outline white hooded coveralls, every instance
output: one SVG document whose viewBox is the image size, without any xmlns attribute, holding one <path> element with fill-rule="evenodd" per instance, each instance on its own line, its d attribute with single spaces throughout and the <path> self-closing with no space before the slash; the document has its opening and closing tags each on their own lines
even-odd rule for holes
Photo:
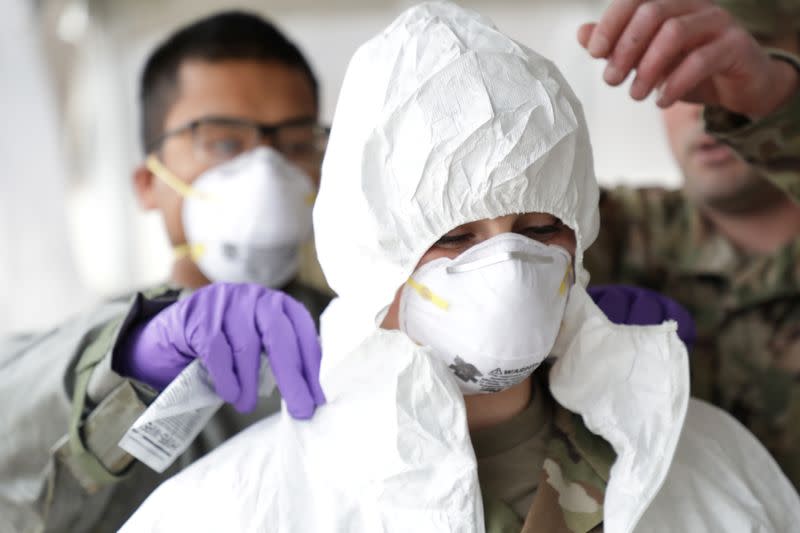
<svg viewBox="0 0 800 533">
<path fill-rule="evenodd" d="M 476 463 L 470 443 L 463 398 L 447 366 L 401 332 L 381 330 L 376 324 L 425 251 L 444 234 L 463 223 L 517 213 L 542 212 L 553 214 L 575 231 L 577 242 L 575 265 L 579 280 L 586 282 L 581 257 L 598 232 L 598 193 L 587 130 L 580 105 L 563 77 L 550 62 L 500 33 L 488 20 L 447 2 L 414 6 L 356 52 L 348 68 L 337 107 L 314 216 L 319 259 L 330 286 L 340 295 L 322 317 L 323 362 L 321 380 L 328 402 L 309 422 L 298 422 L 283 413 L 251 428 L 158 489 L 122 531 L 440 531 L 481 532 L 484 526 Z M 578 283 L 573 287 L 553 356 L 557 359 L 548 378 L 557 403 L 581 416 L 587 428 L 611 444 L 617 455 L 605 494 L 603 527 L 605 532 L 715 531 L 790 531 L 800 523 L 800 499 L 762 446 L 733 419 L 706 404 L 690 400 L 687 355 L 672 323 L 651 327 L 618 326 L 610 323 Z"/>
</svg>

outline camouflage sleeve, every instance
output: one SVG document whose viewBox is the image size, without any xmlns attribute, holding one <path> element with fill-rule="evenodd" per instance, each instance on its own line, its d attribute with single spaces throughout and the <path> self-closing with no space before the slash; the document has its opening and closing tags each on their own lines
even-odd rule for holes
<svg viewBox="0 0 800 533">
<path fill-rule="evenodd" d="M 780 109 L 768 116 L 754 122 L 743 116 L 728 111 L 719 107 L 707 107 L 704 112 L 707 131 L 721 141 L 732 147 L 747 161 L 764 172 L 765 176 L 800 203 L 800 91 Z M 800 71 L 800 58 L 784 52 L 771 50 L 770 53 L 774 58 L 788 61 Z"/>
<path fill-rule="evenodd" d="M 138 293 L 126 313 L 108 322 L 94 339 L 80 352 L 68 384 L 72 390 L 72 412 L 69 424 L 69 432 L 55 449 L 56 458 L 67 467 L 73 476 L 87 492 L 92 493 L 121 479 L 120 474 L 133 462 L 133 458 L 116 445 L 130 426 L 145 409 L 145 400 L 151 400 L 156 393 L 145 385 L 119 376 L 112 368 L 113 356 L 120 342 L 134 326 L 152 317 L 178 299 L 180 291 L 161 287 L 145 293 Z"/>
<path fill-rule="evenodd" d="M 618 187 L 602 190 L 600 200 L 601 227 L 597 240 L 586 252 L 584 260 L 591 277 L 591 284 L 622 283 L 648 287 L 655 290 L 661 290 L 665 270 L 664 266 L 675 253 L 675 247 L 681 243 L 681 233 L 687 230 L 687 204 L 679 192 L 658 188 L 640 188 Z"/>
<path fill-rule="evenodd" d="M 0 340 L 0 387 L 6 400 L 0 422 L 5 431 L 0 445 L 0 531 L 70 531 L 77 530 L 61 520 L 71 520 L 77 515 L 90 517 L 87 509 L 76 510 L 89 501 L 87 486 L 79 484 L 80 477 L 71 475 L 72 469 L 61 459 L 87 449 L 86 454 L 106 458 L 116 455 L 102 445 L 111 439 L 97 438 L 113 433 L 116 424 L 121 424 L 141 403 L 130 382 L 120 377 L 103 376 L 106 367 L 99 362 L 110 359 L 109 350 L 118 336 L 120 326 L 131 307 L 128 296 L 107 301 L 64 322 L 48 332 Z M 111 416 L 98 416 L 114 405 L 125 405 L 124 409 L 111 409 Z M 74 410 L 72 399 L 81 398 L 80 409 Z M 95 390 L 90 390 L 89 380 L 98 377 Z M 105 501 L 107 491 L 92 502 Z M 93 362 L 86 357 L 89 353 L 95 354 Z"/>
<path fill-rule="evenodd" d="M 626 216 L 624 204 L 618 196 L 618 191 L 614 190 L 602 189 L 600 196 L 600 229 L 596 240 L 586 251 L 584 257 L 584 266 L 590 274 L 590 284 L 604 284 L 626 282 L 619 278 L 624 251 L 628 236 L 621 222 Z"/>
</svg>

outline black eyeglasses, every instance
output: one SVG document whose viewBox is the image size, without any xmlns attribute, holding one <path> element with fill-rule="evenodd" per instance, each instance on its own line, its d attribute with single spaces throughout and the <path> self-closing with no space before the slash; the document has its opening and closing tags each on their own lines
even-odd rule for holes
<svg viewBox="0 0 800 533">
<path fill-rule="evenodd" d="M 311 172 L 318 169 L 327 144 L 330 128 L 320 125 L 315 118 L 298 118 L 274 124 L 268 124 L 237 118 L 217 116 L 201 117 L 163 134 L 148 146 L 148 153 L 159 149 L 167 139 L 189 133 L 194 156 L 201 165 L 212 166 L 224 162 L 261 145 L 269 145 L 279 151 L 288 159 Z"/>
</svg>

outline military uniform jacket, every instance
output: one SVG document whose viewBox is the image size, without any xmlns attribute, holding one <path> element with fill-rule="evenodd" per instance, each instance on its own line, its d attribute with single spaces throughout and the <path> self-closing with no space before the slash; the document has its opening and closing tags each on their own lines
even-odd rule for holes
<svg viewBox="0 0 800 533">
<path fill-rule="evenodd" d="M 673 323 L 645 327 L 612 324 L 580 285 L 572 288 L 561 330 L 552 352 L 553 366 L 536 369 L 547 376 L 547 389 L 554 400 L 553 430 L 541 468 L 530 473 L 541 477 L 523 527 L 507 507 L 484 505 L 462 394 L 447 363 L 397 330 L 375 329 L 355 349 L 327 350 L 322 361 L 321 384 L 328 401 L 309 421 L 294 421 L 284 412 L 257 423 L 160 486 L 125 525 L 121 533 L 191 531 L 196 533 L 217 531 L 303 533 L 310 531 L 503 533 L 521 530 L 526 533 L 665 533 L 669 532 L 784 533 L 800 523 L 800 499 L 767 451 L 738 422 L 715 407 L 689 397 L 688 356 Z M 352 319 L 346 307 L 331 306 L 324 318 L 323 345 Z"/>
<path fill-rule="evenodd" d="M 744 253 L 723 236 L 679 190 L 617 188 L 601 195 L 601 229 L 597 242 L 587 251 L 585 262 L 594 283 L 627 283 L 649 287 L 677 300 L 689 310 L 697 323 L 697 340 L 691 356 L 692 394 L 716 405 L 735 416 L 768 448 L 796 487 L 800 490 L 800 236 L 772 255 Z M 705 109 L 707 131 L 729 145 L 795 200 L 800 201 L 800 95 L 774 114 L 755 123 L 719 109 Z"/>
<path fill-rule="evenodd" d="M 43 335 L 24 336 L 0 340 L 0 387 L 4 400 L 0 423 L 4 433 L 0 443 L 0 533 L 65 532 L 71 533 L 116 531 L 141 503 L 159 484 L 252 423 L 280 409 L 277 394 L 262 400 L 254 412 L 242 415 L 227 404 L 220 409 L 186 452 L 163 474 L 154 473 L 115 445 L 157 393 L 145 385 L 119 376 L 111 368 L 112 355 L 118 340 L 132 326 L 148 319 L 178 299 L 182 291 L 160 287 L 142 293 L 109 301 Z M 292 282 L 283 290 L 305 305 L 316 321 L 330 297 L 301 283 Z"/>
</svg>

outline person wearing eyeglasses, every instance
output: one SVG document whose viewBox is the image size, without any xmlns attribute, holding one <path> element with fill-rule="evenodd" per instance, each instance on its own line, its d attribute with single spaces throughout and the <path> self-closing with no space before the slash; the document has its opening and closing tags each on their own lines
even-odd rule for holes
<svg viewBox="0 0 800 533">
<path fill-rule="evenodd" d="M 4 402 L 0 424 L 7 438 L 0 441 L 0 531 L 115 531 L 159 483 L 254 422 L 278 410 L 275 396 L 259 400 L 259 372 L 264 352 L 287 411 L 295 418 L 310 418 L 325 398 L 319 383 L 320 351 L 316 323 L 330 296 L 304 282 L 303 267 L 313 275 L 315 261 L 302 258 L 303 244 L 311 239 L 311 208 L 317 188 L 329 129 L 318 121 L 318 85 L 306 59 L 273 25 L 254 15 L 229 11 L 205 18 L 178 31 L 156 49 L 145 65 L 141 86 L 142 161 L 133 174 L 136 194 L 142 207 L 160 212 L 175 255 L 169 284 L 108 302 L 44 335 L 0 341 L 0 397 Z M 227 402 L 167 472 L 159 475 L 122 450 L 117 443 L 152 400 L 197 358 L 202 363 L 218 395 Z M 686 313 L 655 293 L 612 285 L 590 294 L 614 322 L 646 324 L 677 319 L 681 337 L 690 342 L 692 322 Z M 155 438 L 153 448 L 164 445 Z"/>
<path fill-rule="evenodd" d="M 140 90 L 143 159 L 132 177 L 140 206 L 160 213 L 175 255 L 168 284 L 106 303 L 44 335 L 0 341 L 3 409 L 0 425 L 6 437 L 0 443 L 0 531 L 115 531 L 162 481 L 257 420 L 279 409 L 276 396 L 259 399 L 259 369 L 265 353 L 287 411 L 299 418 L 308 418 L 325 399 L 318 383 L 320 352 L 315 324 L 331 296 L 298 278 L 303 245 L 311 240 L 311 211 L 329 131 L 318 119 L 318 82 L 302 52 L 269 22 L 252 14 L 231 11 L 209 16 L 179 30 L 158 46 L 145 63 Z M 196 358 L 201 360 L 218 395 L 227 402 L 189 447 L 166 472 L 158 475 L 116 445 L 156 395 Z"/>
</svg>

